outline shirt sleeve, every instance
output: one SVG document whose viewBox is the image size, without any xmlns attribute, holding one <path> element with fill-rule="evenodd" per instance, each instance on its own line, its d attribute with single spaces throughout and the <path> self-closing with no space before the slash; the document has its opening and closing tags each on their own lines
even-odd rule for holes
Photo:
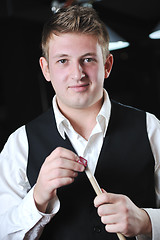
<svg viewBox="0 0 160 240">
<path fill-rule="evenodd" d="M 38 239 L 45 225 L 51 220 L 54 215 L 58 212 L 60 204 L 58 198 L 53 199 L 50 203 L 49 210 L 51 211 L 47 214 L 43 214 L 37 210 L 33 197 L 33 191 L 34 187 L 31 188 L 26 175 L 27 160 L 28 154 L 28 143 L 24 126 L 20 128 L 10 136 L 0 155 L 0 239 L 7 240 L 13 239 L 20 240 L 24 239 L 31 240 Z"/>
<path fill-rule="evenodd" d="M 157 209 L 145 209 L 145 210 L 148 214 L 151 220 L 152 226 L 152 237 L 150 238 L 146 236 L 142 236 L 142 235 L 137 237 L 138 240 L 148 240 L 150 239 L 155 240 L 159 240 L 160 232 L 160 121 L 153 115 L 149 113 L 148 112 L 146 116 L 147 118 L 147 128 L 148 136 L 155 161 L 155 188 L 157 204 Z"/>
</svg>

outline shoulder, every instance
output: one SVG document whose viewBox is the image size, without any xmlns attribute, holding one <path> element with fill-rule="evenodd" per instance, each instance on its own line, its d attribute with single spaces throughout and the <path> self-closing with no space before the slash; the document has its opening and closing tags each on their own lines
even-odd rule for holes
<svg viewBox="0 0 160 240">
<path fill-rule="evenodd" d="M 21 148 L 19 149 L 26 148 L 27 144 L 26 145 L 27 141 L 25 127 L 26 126 L 22 126 L 19 128 L 10 135 L 2 151 L 3 152 L 1 153 L 6 152 L 9 150 L 15 152 L 16 149 Z"/>
<path fill-rule="evenodd" d="M 146 112 L 137 108 L 132 107 L 127 105 L 122 104 L 113 100 L 111 100 L 111 117 L 114 122 L 118 121 L 126 125 L 126 122 L 128 126 L 130 125 L 134 126 L 137 125 L 141 125 L 146 126 Z"/>
<path fill-rule="evenodd" d="M 16 169 L 22 168 L 20 169 L 25 169 L 28 155 L 28 143 L 26 135 L 25 126 L 23 126 L 19 128 L 14 132 L 10 135 L 0 155 L 0 165 L 6 169 L 8 168 L 14 172 L 15 172 L 16 175 Z"/>
<path fill-rule="evenodd" d="M 119 108 L 119 111 L 123 111 L 131 113 L 131 112 L 134 113 L 142 114 L 146 114 L 146 112 L 140 109 L 136 108 L 135 107 L 123 104 L 114 100 L 111 100 L 111 105 L 113 109 L 114 107 L 117 111 Z"/>
<path fill-rule="evenodd" d="M 35 127 L 37 128 L 43 126 L 41 125 L 46 126 L 52 122 L 53 122 L 54 116 L 53 108 L 49 108 L 49 109 L 40 115 L 39 116 L 28 123 L 26 125 L 26 129 L 31 128 L 35 128 Z"/>
</svg>

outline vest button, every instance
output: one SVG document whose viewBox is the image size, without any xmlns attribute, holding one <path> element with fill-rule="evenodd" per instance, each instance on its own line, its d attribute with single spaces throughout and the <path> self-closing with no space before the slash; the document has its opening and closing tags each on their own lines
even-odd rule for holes
<svg viewBox="0 0 160 240">
<path fill-rule="evenodd" d="M 94 226 L 94 228 L 93 229 L 95 233 L 100 233 L 102 230 L 100 226 Z"/>
</svg>

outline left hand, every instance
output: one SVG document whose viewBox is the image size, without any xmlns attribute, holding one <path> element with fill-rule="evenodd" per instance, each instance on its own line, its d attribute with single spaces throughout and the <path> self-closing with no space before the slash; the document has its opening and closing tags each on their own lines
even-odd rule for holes
<svg viewBox="0 0 160 240">
<path fill-rule="evenodd" d="M 102 223 L 106 225 L 105 228 L 107 232 L 114 233 L 122 233 L 124 236 L 129 237 L 136 236 L 142 234 L 151 236 L 152 227 L 151 226 L 151 222 L 149 217 L 147 213 L 143 210 L 137 207 L 128 197 L 124 195 L 108 193 L 104 190 L 103 189 L 103 193 L 96 197 L 94 201 L 94 204 L 97 209 L 98 213 L 98 214 L 101 218 Z"/>
</svg>

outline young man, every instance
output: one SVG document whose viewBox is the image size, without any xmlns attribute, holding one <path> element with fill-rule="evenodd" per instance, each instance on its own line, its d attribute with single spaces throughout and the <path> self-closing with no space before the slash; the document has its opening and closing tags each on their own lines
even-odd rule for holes
<svg viewBox="0 0 160 240">
<path fill-rule="evenodd" d="M 107 92 L 103 88 L 104 79 L 109 77 L 113 62 L 113 57 L 108 50 L 109 37 L 104 25 L 100 20 L 93 9 L 75 6 L 59 10 L 44 27 L 42 42 L 43 57 L 40 58 L 40 65 L 46 80 L 51 82 L 56 94 L 53 99 L 53 107 L 45 113 L 25 126 L 23 126 L 11 135 L 1 154 L 0 161 L 0 178 L 1 184 L 0 192 L 1 200 L 0 217 L 1 221 L 0 232 L 0 239 L 63 239 L 67 240 L 110 239 L 117 239 L 116 232 L 121 233 L 127 237 L 158 240 L 160 235 L 160 209 L 158 209 L 160 200 L 160 148 L 159 144 L 160 132 L 159 121 L 151 114 L 122 105 L 110 100 Z M 78 162 L 80 155 L 88 160 L 88 167 L 103 189 L 101 195 L 96 197 L 94 192 L 85 174 L 83 165 Z"/>
</svg>

